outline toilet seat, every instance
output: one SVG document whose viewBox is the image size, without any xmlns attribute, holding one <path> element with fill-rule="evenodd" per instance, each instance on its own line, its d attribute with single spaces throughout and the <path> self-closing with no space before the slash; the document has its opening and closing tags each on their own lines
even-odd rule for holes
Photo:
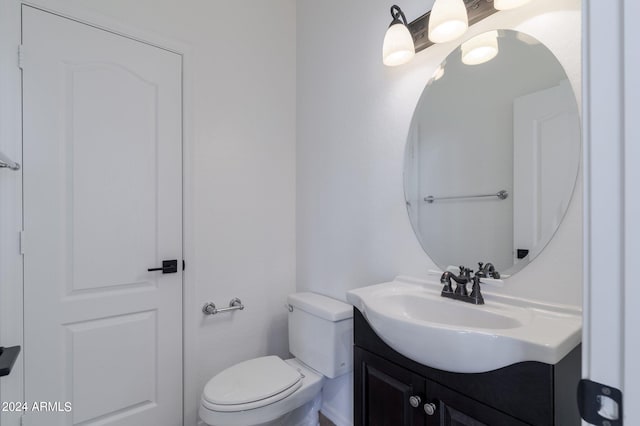
<svg viewBox="0 0 640 426">
<path fill-rule="evenodd" d="M 223 371 L 211 379 L 205 387 L 202 400 L 203 405 L 210 410 L 225 412 L 233 412 L 259 408 L 281 400 L 292 394 L 302 386 L 304 376 L 297 370 L 277 356 L 266 356 L 245 361 L 235 365 Z"/>
<path fill-rule="evenodd" d="M 307 403 L 311 404 L 317 398 L 321 398 L 320 394 L 325 378 L 320 374 L 302 363 L 296 359 L 283 360 L 302 376 L 300 387 L 289 395 L 277 401 L 252 409 L 242 409 L 243 405 L 234 406 L 239 411 L 221 411 L 212 407 L 203 394 L 199 410 L 199 415 L 206 425 L 231 426 L 261 425 L 302 407 Z"/>
</svg>

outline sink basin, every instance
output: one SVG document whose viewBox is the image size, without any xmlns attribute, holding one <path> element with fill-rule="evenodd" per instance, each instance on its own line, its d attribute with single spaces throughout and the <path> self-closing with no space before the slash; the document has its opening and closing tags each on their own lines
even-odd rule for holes
<svg viewBox="0 0 640 426">
<path fill-rule="evenodd" d="M 399 276 L 394 281 L 353 290 L 347 293 L 347 300 L 362 312 L 366 319 L 382 340 L 398 352 L 411 359 L 425 365 L 447 371 L 465 373 L 476 373 L 490 371 L 523 361 L 537 361 L 555 365 L 581 342 L 581 312 L 577 308 L 538 303 L 496 294 L 483 290 L 485 305 L 475 305 L 441 297 L 441 286 L 439 282 L 427 282 Z"/>
<path fill-rule="evenodd" d="M 425 292 L 407 292 L 403 294 L 392 294 L 387 296 L 382 300 L 378 297 L 373 303 L 378 309 L 396 312 L 408 320 L 412 321 L 438 324 L 442 327 L 446 325 L 477 329 L 508 329 L 522 326 L 525 319 L 521 316 L 511 316 L 506 312 L 500 312 L 495 309 L 470 309 L 471 305 L 456 303 L 445 303 L 439 298 Z M 381 306 L 376 306 L 376 302 L 380 302 Z"/>
</svg>

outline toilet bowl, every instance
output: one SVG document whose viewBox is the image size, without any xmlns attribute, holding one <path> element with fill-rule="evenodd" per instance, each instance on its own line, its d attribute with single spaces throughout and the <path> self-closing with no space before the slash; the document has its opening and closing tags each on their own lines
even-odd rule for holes
<svg viewBox="0 0 640 426">
<path fill-rule="evenodd" d="M 200 418 L 209 426 L 316 426 L 318 419 L 318 413 L 321 403 L 321 391 L 326 377 L 333 378 L 352 371 L 352 306 L 327 297 L 312 293 L 298 293 L 289 296 L 289 339 L 290 351 L 296 358 L 283 360 L 276 356 L 268 356 L 247 360 L 228 368 L 212 378 L 206 385 L 202 394 L 199 412 Z"/>
<path fill-rule="evenodd" d="M 236 365 L 222 372 L 208 383 L 202 396 L 200 411 L 200 418 L 209 425 L 224 426 L 273 425 L 274 421 L 319 398 L 323 383 L 324 377 L 295 359 L 282 360 L 277 357 L 264 357 L 250 360 Z M 273 371 L 283 372 L 284 368 L 290 369 L 291 375 L 299 376 L 286 388 L 288 377 L 281 381 L 274 377 Z M 243 381 L 247 378 L 245 370 L 254 370 L 256 374 L 251 381 Z M 226 395 L 222 393 L 225 385 L 235 388 Z M 228 376 L 223 382 L 214 380 L 224 373 Z M 231 381 L 235 378 L 239 379 L 233 385 Z M 304 424 L 303 419 L 299 419 L 298 424 Z M 226 404 L 221 404 L 221 399 L 225 400 Z M 253 367 L 246 363 L 255 363 Z M 256 371 L 257 367 L 263 371 Z M 285 372 L 284 376 L 290 376 Z"/>
</svg>

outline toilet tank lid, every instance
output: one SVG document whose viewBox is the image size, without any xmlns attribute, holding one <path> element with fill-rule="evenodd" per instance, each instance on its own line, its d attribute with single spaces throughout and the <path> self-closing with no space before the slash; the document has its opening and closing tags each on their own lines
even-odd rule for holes
<svg viewBox="0 0 640 426">
<path fill-rule="evenodd" d="M 316 293 L 306 292 L 295 293 L 288 296 L 288 304 L 320 318 L 334 322 L 352 318 L 353 314 L 353 306 L 344 302 L 325 296 Z"/>
</svg>

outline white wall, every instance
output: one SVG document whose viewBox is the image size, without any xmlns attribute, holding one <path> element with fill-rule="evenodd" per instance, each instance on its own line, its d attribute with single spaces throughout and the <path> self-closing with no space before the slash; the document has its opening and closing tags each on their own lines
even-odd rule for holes
<svg viewBox="0 0 640 426">
<path fill-rule="evenodd" d="M 185 216 L 185 256 L 187 264 L 186 279 L 185 346 L 196 355 L 185 359 L 185 393 L 187 420 L 184 425 L 195 426 L 200 394 L 206 381 L 222 369 L 242 360 L 266 354 L 288 355 L 285 297 L 295 289 L 295 0 L 273 0 L 266 2 L 239 0 L 228 2 L 217 0 L 109 0 L 35 0 L 36 4 L 84 19 L 105 22 L 141 38 L 166 39 L 186 45 L 185 70 L 186 113 Z M 203 303 L 211 300 L 223 307 L 233 297 L 241 298 L 247 309 L 233 314 L 204 318 L 200 310 Z M 0 207 L 3 211 L 19 209 L 3 202 Z M 15 138 L 12 152 L 21 152 Z M 0 0 L 4 6 L 14 4 L 14 0 Z M 16 41 L 11 50 L 11 62 L 15 58 Z"/>
<path fill-rule="evenodd" d="M 297 5 L 297 259 L 297 289 L 315 291 L 344 300 L 347 290 L 390 280 L 399 273 L 426 278 L 427 271 L 435 266 L 421 248 L 411 228 L 406 212 L 403 191 L 403 173 L 404 147 L 414 109 L 425 85 L 439 64 L 458 44 L 452 43 L 434 46 L 420 53 L 408 65 L 392 68 L 382 66 L 381 55 L 383 37 L 390 20 L 389 8 L 392 3 L 384 0 L 320 1 L 298 0 Z M 550 244 L 530 265 L 509 280 L 504 288 L 495 290 L 518 296 L 573 305 L 581 305 L 582 247 L 582 184 L 579 179 L 565 219 Z M 466 38 L 491 29 L 508 28 L 523 31 L 543 42 L 557 57 L 566 70 L 580 106 L 581 34 L 580 0 L 537 0 L 519 9 L 496 13 L 470 29 Z M 405 0 L 400 4 L 410 21 L 430 8 L 432 1 Z M 351 411 L 351 401 L 345 400 L 331 411 L 346 412 Z"/>
</svg>

